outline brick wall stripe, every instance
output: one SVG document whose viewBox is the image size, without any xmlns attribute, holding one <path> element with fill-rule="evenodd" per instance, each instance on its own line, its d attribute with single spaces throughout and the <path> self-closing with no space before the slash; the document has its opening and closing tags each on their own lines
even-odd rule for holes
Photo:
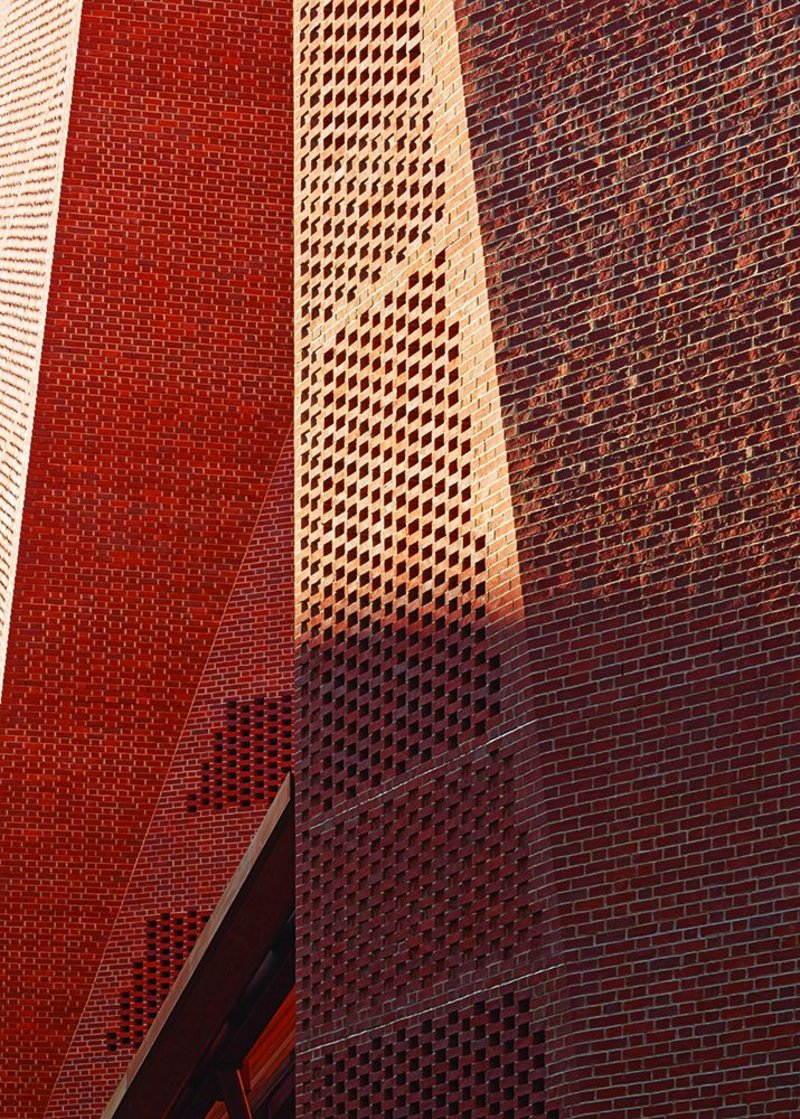
<svg viewBox="0 0 800 1119">
<path fill-rule="evenodd" d="M 9 0 L 0 11 L 0 253 L 0 517 L 0 692 L 4 673 L 38 381 L 54 247 L 82 5 L 81 0 L 53 0 L 43 3 Z"/>
</svg>

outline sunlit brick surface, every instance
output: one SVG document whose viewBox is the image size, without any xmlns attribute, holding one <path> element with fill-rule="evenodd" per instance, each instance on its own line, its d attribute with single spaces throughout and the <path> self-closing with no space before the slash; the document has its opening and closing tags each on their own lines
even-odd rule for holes
<svg viewBox="0 0 800 1119">
<path fill-rule="evenodd" d="M 49 1116 L 99 1116 L 131 1050 L 107 1051 L 107 1036 L 119 1026 L 121 998 L 147 951 L 147 922 L 164 914 L 209 913 L 264 811 L 264 803 L 188 813 L 187 794 L 200 786 L 202 761 L 213 761 L 215 732 L 225 724 L 227 701 L 285 695 L 291 680 L 291 461 L 282 468 L 283 496 L 260 523 L 263 535 L 234 607 L 230 595 L 288 436 L 291 418 L 291 34 L 289 6 L 269 0 L 236 0 L 220 5 L 155 0 L 85 1 L 83 11 L 4 692 L 0 713 L 0 826 L 3 836 L 4 929 L 0 971 L 0 1115 L 5 1119 L 42 1117 L 60 1070 Z M 213 644 L 215 665 L 197 690 Z M 234 634 L 219 630 L 224 615 Z"/>
<path fill-rule="evenodd" d="M 213 909 L 262 819 L 275 788 L 271 785 L 259 796 L 242 797 L 242 767 L 251 764 L 242 758 L 242 708 L 258 708 L 251 697 L 287 695 L 292 683 L 292 446 L 288 437 L 263 499 L 262 508 L 177 744 L 152 818 L 108 940 L 88 999 L 45 1114 L 46 1119 L 71 1119 L 76 1113 L 99 1116 L 163 1001 L 204 920 Z M 226 776 L 219 799 L 209 798 L 209 804 L 188 801 L 188 791 L 197 789 L 203 765 L 213 766 L 219 732 L 227 739 L 224 755 L 238 763 L 234 774 Z M 279 784 L 291 765 L 290 743 L 283 739 L 265 744 L 266 763 Z M 235 741 L 229 739 L 231 706 L 239 712 Z M 254 741 L 259 731 L 255 717 L 248 725 L 248 738 Z"/>
<path fill-rule="evenodd" d="M 0 688 L 6 657 L 15 572 L 49 281 L 81 5 L 80 0 L 6 0 L 0 7 Z"/>
<path fill-rule="evenodd" d="M 448 2 L 400 3 L 300 5 L 296 30 L 297 350 L 297 622 L 299 667 L 296 718 L 298 805 L 298 1053 L 300 1114 L 366 1116 L 408 1106 L 412 1113 L 434 1115 L 451 1052 L 445 1043 L 420 1058 L 419 1039 L 448 1022 L 444 1005 L 459 999 L 478 1005 L 504 984 L 512 999 L 527 999 L 538 1022 L 539 1008 L 531 987 L 551 963 L 536 893 L 544 850 L 537 807 L 533 747 L 523 732 L 521 603 L 503 437 L 452 6 Z M 535 1111 L 545 1100 L 544 1080 L 521 1050 L 519 1058 L 481 1095 L 479 1067 L 462 1069 L 462 1085 L 448 1114 L 489 1115 L 503 1098 Z M 488 1039 L 483 1057 L 491 1068 L 514 1043 L 514 1027 L 503 1024 Z"/>
<path fill-rule="evenodd" d="M 540 750 L 555 872 L 542 887 L 569 970 L 558 987 L 571 1011 L 549 1033 L 548 1068 L 564 1114 L 580 1119 L 606 1114 L 633 1119 L 793 1117 L 797 1112 L 800 1057 L 793 1041 L 798 1009 L 798 662 L 800 626 L 798 503 L 798 178 L 800 43 L 797 5 L 786 3 L 543 3 L 458 0 L 459 32 L 531 646 L 531 715 Z"/>
<path fill-rule="evenodd" d="M 798 13 L 789 2 L 663 3 L 623 0 L 299 0 L 295 5 L 294 224 L 292 228 L 291 11 L 285 3 L 86 3 L 33 451 L 0 737 L 7 926 L 0 969 L 1 1118 L 98 1116 L 294 755 L 298 822 L 298 1113 L 302 1119 L 380 1116 L 477 1119 L 796 1119 L 800 846 L 797 821 L 798 496 Z M 296 427 L 291 433 L 293 317 Z"/>
</svg>

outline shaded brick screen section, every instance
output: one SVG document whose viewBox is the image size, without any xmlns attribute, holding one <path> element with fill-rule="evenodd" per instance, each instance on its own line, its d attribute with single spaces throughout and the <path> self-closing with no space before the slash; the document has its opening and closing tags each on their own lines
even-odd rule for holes
<svg viewBox="0 0 800 1119">
<path fill-rule="evenodd" d="M 551 1023 L 541 1013 L 553 962 L 537 895 L 544 857 L 533 745 L 524 732 L 522 605 L 503 436 L 452 5 L 448 0 L 307 4 L 298 7 L 296 34 L 297 346 L 296 517 L 298 678 L 295 715 L 298 821 L 298 1109 L 300 1115 L 496 1115 L 499 1103 L 534 1114 L 556 1111 L 538 1064 Z M 528 1001 L 526 1028 L 541 1036 L 536 1056 L 505 1019 L 489 1031 L 478 1009 L 506 995 Z M 446 1077 L 459 1058 L 459 1092 L 453 1096 Z"/>
<path fill-rule="evenodd" d="M 210 914 L 198 914 L 195 910 L 184 914 L 164 913 L 146 920 L 146 947 L 141 959 L 134 959 L 126 989 L 120 992 L 118 1020 L 114 1029 L 108 1032 L 106 1042 L 109 1051 L 114 1052 L 120 1047 L 136 1049 L 143 1039 L 207 921 Z"/>
<path fill-rule="evenodd" d="M 291 688 L 291 460 L 277 465 L 291 425 L 292 295 L 291 15 L 288 4 L 259 0 L 213 4 L 85 0 L 83 12 L 8 660 L 0 720 L 0 828 L 4 837 L 2 876 L 7 887 L 0 984 L 0 1115 L 42 1117 L 63 1063 L 48 1115 L 99 1116 L 131 1050 L 106 1051 L 106 1035 L 118 1025 L 120 995 L 146 949 L 145 922 L 156 913 L 210 913 L 264 811 L 264 802 L 191 816 L 185 809 L 229 699 L 284 694 Z"/>
<path fill-rule="evenodd" d="M 0 6 L 0 688 L 6 656 L 14 581 L 53 248 L 81 7 L 80 0 L 8 0 Z"/>
<path fill-rule="evenodd" d="M 410 1025 L 399 1025 L 385 1035 L 358 1039 L 348 1045 L 342 1057 L 327 1050 L 316 1063 L 309 1113 L 329 1117 L 360 1114 L 453 1116 L 462 1119 L 488 1119 L 499 1116 L 536 1116 L 559 1119 L 559 1109 L 547 1106 L 547 1060 L 546 1035 L 531 1010 L 530 998 L 516 996 L 512 989 L 479 1001 L 464 1000 Z"/>
<path fill-rule="evenodd" d="M 800 1064 L 795 1038 L 798 1007 L 798 663 L 800 628 L 798 505 L 798 178 L 800 43 L 796 4 L 481 3 L 458 0 L 459 31 L 532 657 L 530 714 L 538 741 L 554 859 L 541 904 L 571 965 L 557 988 L 570 1011 L 549 1033 L 548 1069 L 564 1116 L 717 1119 L 796 1115 Z"/>
</svg>

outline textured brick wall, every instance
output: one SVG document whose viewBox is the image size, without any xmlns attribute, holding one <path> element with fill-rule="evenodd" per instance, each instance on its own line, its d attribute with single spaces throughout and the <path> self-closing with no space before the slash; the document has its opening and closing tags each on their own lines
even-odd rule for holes
<svg viewBox="0 0 800 1119">
<path fill-rule="evenodd" d="M 291 422 L 291 45 L 289 5 L 265 0 L 237 0 L 224 4 L 86 1 L 83 14 L 4 694 L 0 715 L 0 755 L 4 949 L 0 964 L 0 1113 L 5 1118 L 42 1115 L 116 920 L 101 997 L 88 1005 L 53 1101 L 52 1114 L 99 1114 L 101 1107 L 85 1072 L 89 1044 L 99 1085 L 131 1054 L 105 1052 L 126 983 L 148 952 L 148 920 L 172 930 L 176 954 L 193 912 L 208 912 L 264 802 L 189 813 L 188 793 L 202 787 L 201 763 L 214 760 L 215 731 L 226 728 L 226 700 L 269 700 L 284 690 L 288 599 L 253 598 L 253 620 L 237 598 L 238 628 L 258 619 L 265 631 L 258 666 L 236 655 L 234 673 L 224 651 L 233 638 L 221 635 L 189 723 L 187 716 L 272 476 L 284 483 L 261 546 L 260 571 L 290 577 L 291 547 L 283 504 L 292 490 L 287 470 L 274 474 Z M 173 758 L 177 761 L 159 807 L 137 872 L 123 905 L 124 891 Z M 201 857 L 190 876 L 186 870 L 191 836 Z M 236 594 L 247 599 L 247 573 Z"/>
<path fill-rule="evenodd" d="M 293 670 L 292 587 L 292 448 L 287 425 L 287 439 L 267 489 L 260 514 L 174 752 L 165 781 L 77 1029 L 45 1113 L 46 1119 L 70 1119 L 77 1114 L 99 1117 L 189 951 L 205 917 L 211 913 L 290 766 Z"/>
<path fill-rule="evenodd" d="M 796 1045 L 798 916 L 797 755 L 798 558 L 796 449 L 798 432 L 797 265 L 798 6 L 784 3 L 458 3 L 459 29 L 531 647 L 532 727 L 539 744 L 552 857 L 543 906 L 557 928 L 556 949 L 569 966 L 558 986 L 565 1012 L 552 1039 L 552 1081 L 564 1114 L 573 1117 L 795 1116 L 799 1065 Z"/>
<path fill-rule="evenodd" d="M 796 1114 L 797 833 L 789 811 L 797 796 L 796 270 L 797 12 L 790 4 L 533 3 L 435 0 L 348 5 L 305 2 L 296 11 L 297 330 L 296 566 L 298 862 L 298 1094 L 302 1116 L 423 1115 L 746 1119 Z M 289 460 L 277 458 L 289 425 L 288 10 L 267 4 L 102 7 L 88 0 L 22 555 L 35 577 L 20 586 L 3 716 L 4 829 L 14 848 L 8 967 L 1 978 L 3 1115 L 39 1114 L 101 957 L 102 965 L 50 1102 L 51 1119 L 99 1108 L 152 1009 L 128 997 L 138 979 L 154 1006 L 258 817 L 256 725 L 287 721 Z M 143 853 L 123 893 L 152 807 Z"/>
<path fill-rule="evenodd" d="M 0 687 L 5 661 L 43 332 L 81 8 L 80 0 L 9 0 L 0 7 L 0 247 Z"/>
<path fill-rule="evenodd" d="M 796 292 L 797 10 L 790 4 L 508 3 L 456 0 L 460 62 L 452 55 L 448 4 L 301 5 L 296 40 L 298 83 L 298 501 L 299 1093 L 301 1115 L 486 1115 L 786 1117 L 797 1112 L 797 826 L 790 813 L 797 796 L 797 401 Z M 462 123 L 459 76 L 464 80 L 469 139 Z"/>
<path fill-rule="evenodd" d="M 298 819 L 298 1097 L 301 1116 L 436 1115 L 558 1114 L 548 1102 L 549 987 L 554 969 L 538 897 L 544 847 L 536 799 L 536 759 L 524 727 L 522 604 L 499 399 L 452 3 L 400 1 L 391 5 L 300 5 L 296 30 L 297 118 L 297 596 L 298 680 L 296 736 Z"/>
</svg>

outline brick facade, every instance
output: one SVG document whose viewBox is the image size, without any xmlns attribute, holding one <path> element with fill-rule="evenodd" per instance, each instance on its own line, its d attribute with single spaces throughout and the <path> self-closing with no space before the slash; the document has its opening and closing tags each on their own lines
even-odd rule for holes
<svg viewBox="0 0 800 1119">
<path fill-rule="evenodd" d="M 299 324 L 298 798 L 301 977 L 298 1046 L 301 1115 L 522 1115 L 674 1117 L 792 1116 L 796 1110 L 797 823 L 796 713 L 797 553 L 795 273 L 790 217 L 796 210 L 797 17 L 787 4 L 455 4 L 469 143 L 461 135 L 457 62 L 440 46 L 448 5 L 302 7 L 298 53 Z M 481 548 L 462 544 L 488 476 L 497 479 L 507 459 L 513 521 L 492 501 L 485 598 L 458 598 L 461 556 L 481 567 Z M 481 312 L 456 284 L 484 265 L 494 357 L 475 369 L 459 347 L 453 375 L 436 347 L 476 328 Z M 452 407 L 473 416 L 484 405 L 493 453 L 477 455 L 445 437 Z M 486 612 L 487 683 L 502 697 L 476 736 L 476 611 Z M 525 632 L 499 595 L 518 580 L 524 605 Z M 466 152 L 471 152 L 481 237 L 475 245 Z M 453 393 L 425 409 L 425 376 Z M 454 709 L 462 718 L 450 736 L 439 728 Z M 454 254 L 466 250 L 466 265 L 448 272 Z"/>
<path fill-rule="evenodd" d="M 214 908 L 290 765 L 292 668 L 292 448 L 287 427 L 287 438 L 263 499 L 262 508 L 168 768 L 158 801 L 109 935 L 93 986 L 46 1110 L 44 1119 L 69 1119 L 78 1113 L 99 1116 L 141 1041 L 209 914 Z"/>
<path fill-rule="evenodd" d="M 793 1119 L 797 1112 L 798 791 L 797 267 L 798 15 L 792 4 L 441 0 L 300 0 L 287 4 L 85 3 L 8 671 L 0 739 L 13 878 L 0 1001 L 2 1116 L 98 1116 L 295 753 L 297 827 L 297 1094 L 302 1119 L 383 1115 L 579 1119 Z"/>
<path fill-rule="evenodd" d="M 798 907 L 796 701 L 798 619 L 797 314 L 798 267 L 789 223 L 798 206 L 798 29 L 796 8 L 782 3 L 485 4 L 458 0 L 459 30 L 530 643 L 531 727 L 538 743 L 552 865 L 543 903 L 567 969 L 558 987 L 567 1012 L 553 1040 L 553 1090 L 565 1115 L 589 1119 L 603 1110 L 634 1119 L 789 1116 L 797 1112 L 798 1051 L 791 1039 L 798 998 L 796 967 Z"/>
<path fill-rule="evenodd" d="M 292 487 L 286 465 L 275 472 L 291 423 L 291 52 L 289 6 L 272 0 L 234 0 L 223 5 L 85 0 L 83 12 L 22 538 L 0 726 L 4 879 L 7 887 L 0 979 L 0 1115 L 41 1116 L 86 1005 L 50 1114 L 82 1114 L 116 1058 L 118 1070 L 130 1052 L 107 1053 L 106 1040 L 135 964 L 147 955 L 147 920 L 208 910 L 235 860 L 258 809 L 233 806 L 232 845 L 217 854 L 211 812 L 187 813 L 187 792 L 200 786 L 203 755 L 211 756 L 225 701 L 283 692 L 291 658 L 280 638 L 291 602 L 257 598 L 253 614 L 275 629 L 252 649 L 271 650 L 257 671 L 238 659 L 233 674 L 216 644 L 217 691 L 197 688 L 272 477 L 285 480 L 259 563 L 268 570 L 291 570 L 291 544 L 284 509 Z M 200 735 L 171 824 L 153 815 L 172 760 L 186 750 L 186 734 Z M 85 1004 L 102 959 L 117 959 L 103 995 L 110 1008 L 94 1018 L 93 1080 L 80 1080 L 85 1026 L 97 1003 Z M 131 873 L 152 816 L 149 837 L 161 836 L 157 853 L 136 864 L 152 884 L 145 904 Z M 181 897 L 173 889 L 192 833 L 203 853 Z M 108 939 L 114 927 L 131 935 L 127 951 Z"/>
</svg>

